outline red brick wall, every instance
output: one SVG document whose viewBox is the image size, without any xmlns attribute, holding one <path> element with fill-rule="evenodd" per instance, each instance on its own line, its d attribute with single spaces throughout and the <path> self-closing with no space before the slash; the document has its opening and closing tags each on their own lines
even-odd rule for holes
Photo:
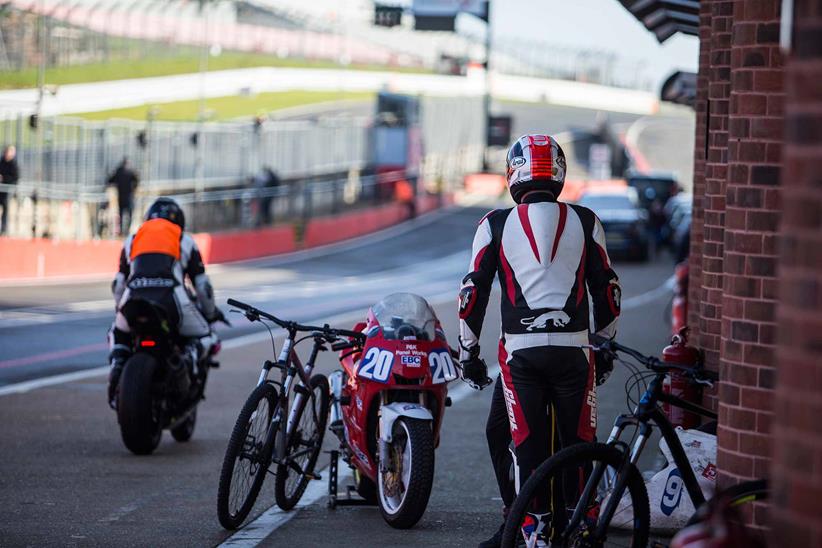
<svg viewBox="0 0 822 548">
<path fill-rule="evenodd" d="M 710 5 L 710 51 L 709 55 L 707 112 L 708 118 L 707 156 L 704 173 L 705 182 L 702 207 L 703 215 L 703 235 L 701 261 L 701 290 L 699 294 L 698 341 L 704 351 L 708 368 L 717 369 L 719 364 L 722 305 L 725 204 L 728 152 L 728 117 L 730 98 L 730 71 L 733 6 L 733 0 L 711 0 Z"/>
<path fill-rule="evenodd" d="M 822 0 L 796 0 L 792 49 L 786 68 L 785 148 L 783 154 L 783 203 L 778 320 L 780 326 L 777 351 L 778 374 L 774 405 L 774 459 L 772 469 L 774 488 L 772 519 L 774 534 L 772 546 L 822 546 L 822 374 L 822 216 Z"/>
<path fill-rule="evenodd" d="M 698 305 L 701 297 L 702 242 L 703 238 L 705 174 L 705 163 L 707 154 L 708 130 L 707 116 L 708 74 L 710 63 L 710 29 L 711 1 L 705 0 L 700 3 L 700 30 L 699 69 L 697 81 L 697 93 L 694 107 L 696 114 L 693 183 L 693 211 L 691 225 L 689 263 L 689 295 L 688 324 L 691 328 L 691 337 L 693 341 L 698 340 L 698 330 L 700 309 Z"/>
<path fill-rule="evenodd" d="M 784 94 L 782 88 L 783 73 L 779 39 L 780 0 L 739 0 L 734 3 L 731 54 L 731 90 L 728 121 L 728 167 L 726 171 L 721 321 L 718 467 L 721 471 L 720 484 L 735 483 L 740 480 L 768 476 L 771 448 L 770 439 L 774 377 L 774 353 L 776 337 L 777 232 L 780 218 L 779 189 Z"/>
</svg>

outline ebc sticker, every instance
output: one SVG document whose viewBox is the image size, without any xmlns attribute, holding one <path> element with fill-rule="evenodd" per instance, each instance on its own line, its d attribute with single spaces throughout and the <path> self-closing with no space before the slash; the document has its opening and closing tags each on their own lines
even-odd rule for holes
<svg viewBox="0 0 822 548">
<path fill-rule="evenodd" d="M 366 379 L 384 383 L 388 381 L 393 366 L 394 356 L 392 352 L 375 347 L 371 347 L 364 357 L 357 371 L 357 376 Z"/>
<path fill-rule="evenodd" d="M 401 364 L 405 366 L 414 367 L 420 367 L 422 362 L 421 356 L 403 355 L 401 358 Z"/>
<path fill-rule="evenodd" d="M 432 383 L 437 384 L 448 382 L 457 378 L 457 372 L 449 351 L 445 350 L 443 351 L 436 351 L 429 354 L 428 358 L 432 373 Z"/>
</svg>

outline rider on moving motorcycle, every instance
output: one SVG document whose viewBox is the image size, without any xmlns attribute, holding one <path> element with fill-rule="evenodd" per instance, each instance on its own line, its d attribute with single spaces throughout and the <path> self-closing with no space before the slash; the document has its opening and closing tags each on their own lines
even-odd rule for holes
<svg viewBox="0 0 822 548">
<path fill-rule="evenodd" d="M 524 135 L 513 144 L 507 155 L 507 182 L 516 207 L 491 211 L 480 222 L 474 239 L 470 271 L 463 280 L 460 295 L 460 358 L 464 378 L 480 388 L 489 382 L 486 365 L 479 357 L 479 338 L 494 276 L 499 276 L 501 288 L 502 333 L 498 349 L 501 375 L 497 380 L 486 427 L 489 449 L 505 507 L 512 505 L 515 493 L 508 476 L 513 460 L 514 482 L 516 490 L 548 455 L 552 436 L 550 419 L 555 421 L 561 447 L 593 439 L 596 429 L 596 394 L 594 383 L 601 384 L 613 367 L 606 356 L 594 356 L 587 347 L 589 334 L 589 292 L 591 297 L 596 334 L 613 338 L 620 309 L 620 285 L 607 254 L 603 227 L 594 213 L 585 207 L 557 201 L 564 184 L 566 165 L 564 152 L 552 137 L 545 135 Z M 499 547 L 503 527 L 490 539 L 479 546 L 483 548 Z M 538 508 L 536 515 L 538 534 L 547 508 Z"/>
<path fill-rule="evenodd" d="M 108 399 L 110 405 L 115 408 L 120 375 L 132 349 L 131 330 L 121 310 L 124 304 L 133 299 L 142 299 L 156 303 L 166 311 L 170 323 L 179 335 L 192 341 L 186 348 L 190 367 L 196 367 L 200 359 L 208 354 L 218 339 L 209 324 L 220 318 L 220 311 L 215 307 L 213 292 L 201 255 L 193 238 L 185 232 L 185 216 L 179 205 L 172 198 L 160 197 L 151 205 L 140 228 L 126 239 L 120 257 L 119 270 L 111 286 L 117 309 L 116 318 L 109 334 L 110 351 L 109 360 L 111 367 L 109 376 Z M 196 291 L 197 303 L 192 302 L 185 285 L 186 276 Z"/>
</svg>

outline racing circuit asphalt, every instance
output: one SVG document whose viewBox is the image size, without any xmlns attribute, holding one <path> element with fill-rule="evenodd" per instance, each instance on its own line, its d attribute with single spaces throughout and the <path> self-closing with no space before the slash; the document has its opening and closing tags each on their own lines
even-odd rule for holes
<svg viewBox="0 0 822 548">
<path fill-rule="evenodd" d="M 243 337 L 261 329 L 232 314 L 233 328 L 222 332 L 226 347 L 221 355 L 222 367 L 213 371 L 191 443 L 175 444 L 167 433 L 154 456 L 134 457 L 121 444 L 115 416 L 105 404 L 105 376 L 101 375 L 18 393 L 0 395 L 0 423 L 4 425 L 0 447 L 0 546 L 47 545 L 205 546 L 219 544 L 229 537 L 216 520 L 217 479 L 225 446 L 237 413 L 256 382 L 260 361 L 271 356 L 270 343 L 260 337 Z M 211 268 L 219 303 L 229 296 L 254 303 L 288 319 L 321 321 L 337 315 L 335 324 L 346 328 L 363 317 L 368 306 L 393 290 L 415 291 L 431 300 L 453 345 L 456 340 L 455 293 L 469 259 L 469 249 L 476 222 L 487 210 L 486 206 L 435 213 L 383 233 L 325 251 Z M 484 422 L 491 391 L 469 394 L 447 410 L 437 460 L 434 490 L 426 513 L 414 530 L 390 530 L 373 507 L 325 508 L 324 498 L 294 514 L 292 519 L 262 539 L 262 546 L 473 546 L 497 527 L 500 507 L 485 445 Z M 81 284 L 0 288 L 0 386 L 53 374 L 99 367 L 105 360 L 104 336 L 113 311 L 106 280 Z M 663 258 L 649 264 L 616 263 L 624 288 L 620 340 L 650 353 L 659 352 L 666 342 L 668 328 L 664 318 L 670 293 L 662 287 L 673 271 L 670 260 Z M 624 370 L 618 370 L 599 395 L 600 435 L 608 433 L 614 414 L 625 409 Z M 482 339 L 486 361 L 494 362 L 499 315 L 495 292 Z M 273 505 L 273 482 L 267 481 L 251 519 Z M 322 355 L 317 370 L 328 373 L 334 366 L 334 357 L 329 353 Z M 594 116 L 587 113 L 581 125 L 593 124 Z"/>
</svg>

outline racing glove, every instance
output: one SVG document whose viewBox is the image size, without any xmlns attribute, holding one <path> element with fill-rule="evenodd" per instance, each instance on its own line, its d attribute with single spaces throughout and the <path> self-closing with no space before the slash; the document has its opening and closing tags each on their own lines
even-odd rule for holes
<svg viewBox="0 0 822 548">
<path fill-rule="evenodd" d="M 614 368 L 614 357 L 612 353 L 605 351 L 595 351 L 595 373 L 596 385 L 600 386 L 606 382 Z"/>
<path fill-rule="evenodd" d="M 493 382 L 489 377 L 487 364 L 479 357 L 480 347 L 477 345 L 469 349 L 460 344 L 463 354 L 467 353 L 467 358 L 460 360 L 460 364 L 463 380 L 476 390 L 482 390 Z"/>
</svg>

